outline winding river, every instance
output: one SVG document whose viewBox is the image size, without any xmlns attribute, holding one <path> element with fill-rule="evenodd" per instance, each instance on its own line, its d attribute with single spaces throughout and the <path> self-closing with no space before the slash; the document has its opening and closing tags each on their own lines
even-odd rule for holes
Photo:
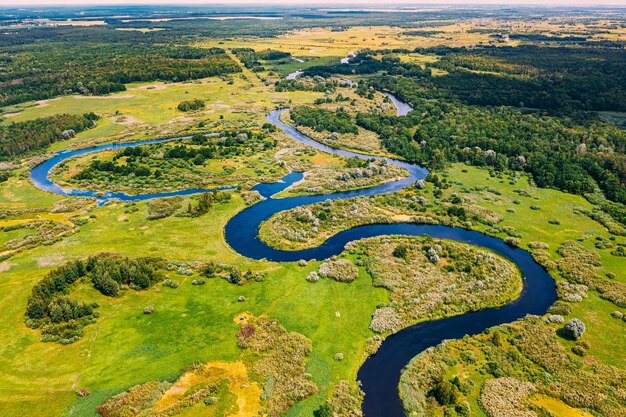
<svg viewBox="0 0 626 417">
<path fill-rule="evenodd" d="M 124 201 L 135 201 L 174 196 L 195 194 L 207 191 L 233 189 L 235 186 L 226 186 L 209 189 L 193 188 L 169 192 L 151 193 L 132 195 L 121 192 L 115 192 L 69 188 L 65 188 L 55 183 L 49 178 L 50 172 L 54 167 L 71 158 L 102 151 L 123 149 L 128 147 L 141 146 L 188 138 L 191 136 L 181 136 L 179 137 L 139 141 L 124 143 L 114 143 L 87 148 L 74 150 L 67 150 L 56 153 L 53 157 L 34 167 L 31 171 L 30 176 L 34 185 L 43 190 L 57 194 L 76 197 L 92 197 L 97 199 L 99 205 L 111 199 L 118 199 Z"/>
<path fill-rule="evenodd" d="M 543 268 L 536 263 L 527 251 L 506 245 L 502 240 L 475 231 L 437 225 L 424 225 L 409 223 L 364 225 L 339 232 L 317 247 L 295 251 L 280 250 L 268 246 L 258 238 L 259 225 L 277 212 L 326 200 L 374 195 L 397 191 L 425 177 L 428 171 L 416 165 L 390 158 L 374 157 L 403 168 L 408 172 L 408 177 L 363 189 L 328 194 L 278 198 L 271 197 L 303 178 L 303 173 L 291 172 L 274 184 L 257 184 L 254 188 L 264 199 L 233 216 L 225 228 L 225 239 L 234 250 L 246 257 L 281 262 L 327 258 L 341 253 L 348 242 L 364 238 L 392 234 L 420 236 L 426 234 L 436 238 L 450 239 L 490 249 L 512 260 L 520 269 L 524 278 L 523 290 L 519 298 L 503 306 L 411 326 L 385 339 L 377 353 L 366 360 L 358 372 L 357 379 L 361 381 L 365 397 L 363 409 L 365 417 L 404 417 L 404 413 L 398 393 L 398 385 L 402 369 L 414 357 L 427 348 L 436 345 L 446 339 L 454 339 L 480 332 L 489 327 L 510 322 L 529 314 L 544 314 L 556 298 L 555 283 Z M 164 193 L 132 195 L 119 193 L 63 188 L 49 179 L 50 170 L 56 165 L 72 157 L 100 151 L 162 142 L 176 138 L 97 146 L 92 148 L 61 152 L 31 170 L 33 184 L 44 190 L 62 195 L 96 197 L 100 204 L 114 198 L 124 200 L 141 200 L 208 191 L 203 189 L 190 189 Z M 337 149 L 318 143 L 280 120 L 281 110 L 274 110 L 265 119 L 294 140 L 322 151 L 342 156 L 369 159 L 373 156 Z M 410 107 L 391 96 L 399 115 L 410 111 Z"/>
</svg>

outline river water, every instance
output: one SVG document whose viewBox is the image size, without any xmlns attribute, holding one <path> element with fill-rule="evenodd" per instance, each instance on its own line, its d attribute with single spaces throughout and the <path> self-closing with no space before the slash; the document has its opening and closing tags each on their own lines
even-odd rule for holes
<svg viewBox="0 0 626 417">
<path fill-rule="evenodd" d="M 321 260 L 341 253 L 348 242 L 364 238 L 392 234 L 419 236 L 424 235 L 458 241 L 490 249 L 510 259 L 519 267 L 524 278 L 522 295 L 501 308 L 493 308 L 411 326 L 385 339 L 377 353 L 366 360 L 358 372 L 358 377 L 365 395 L 363 409 L 365 417 L 403 417 L 404 413 L 398 393 L 398 384 L 402 370 L 412 358 L 429 347 L 434 346 L 443 340 L 460 338 L 467 334 L 475 334 L 493 326 L 510 322 L 529 314 L 544 314 L 556 298 L 555 283 L 543 268 L 536 263 L 527 251 L 506 245 L 502 240 L 474 231 L 438 225 L 424 225 L 408 223 L 364 225 L 339 232 L 317 247 L 295 251 L 280 250 L 268 246 L 259 239 L 258 230 L 261 223 L 281 211 L 326 200 L 374 195 L 397 191 L 427 176 L 428 171 L 423 167 L 390 158 L 374 157 L 344 150 L 335 149 L 315 141 L 279 120 L 283 110 L 274 110 L 265 118 L 294 140 L 322 151 L 346 157 L 375 158 L 405 169 L 409 175 L 401 179 L 362 189 L 328 194 L 278 198 L 271 197 L 304 177 L 302 172 L 291 172 L 275 183 L 257 185 L 253 189 L 259 192 L 264 199 L 233 216 L 225 227 L 225 239 L 234 250 L 245 257 L 281 262 L 316 259 Z M 204 189 L 189 189 L 164 193 L 132 195 L 111 192 L 63 188 L 49 179 L 50 170 L 56 165 L 70 158 L 94 152 L 162 142 L 176 138 L 106 145 L 85 149 L 61 152 L 31 170 L 31 179 L 36 186 L 46 191 L 64 195 L 96 197 L 101 203 L 113 198 L 124 200 L 141 200 L 209 191 Z M 411 107 L 388 94 L 400 115 L 408 113 Z"/>
</svg>

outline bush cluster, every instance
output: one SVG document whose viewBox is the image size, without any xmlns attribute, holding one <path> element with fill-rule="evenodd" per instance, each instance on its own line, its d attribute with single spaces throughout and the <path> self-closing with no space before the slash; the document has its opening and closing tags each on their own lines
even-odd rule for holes
<svg viewBox="0 0 626 417">
<path fill-rule="evenodd" d="M 72 261 L 52 271 L 34 286 L 27 302 L 25 317 L 26 324 L 33 328 L 41 328 L 43 341 L 57 341 L 63 344 L 71 343 L 79 339 L 83 334 L 82 327 L 95 321 L 98 315 L 94 310 L 98 307 L 96 303 L 88 304 L 74 299 L 68 296 L 78 280 L 89 278 L 92 286 L 106 296 L 118 296 L 121 286 L 144 290 L 164 278 L 159 269 L 162 265 L 162 260 L 155 258 L 128 258 L 112 254 L 103 253 L 84 260 Z"/>
<path fill-rule="evenodd" d="M 354 281 L 358 275 L 358 269 L 349 259 L 339 259 L 337 260 L 329 260 L 320 265 L 318 272 L 320 276 L 333 279 L 339 282 L 344 282 L 348 283 Z"/>
</svg>

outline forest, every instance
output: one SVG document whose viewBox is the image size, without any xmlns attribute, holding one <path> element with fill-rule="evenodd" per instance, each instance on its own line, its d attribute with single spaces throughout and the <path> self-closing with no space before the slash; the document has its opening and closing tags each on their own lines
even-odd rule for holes
<svg viewBox="0 0 626 417">
<path fill-rule="evenodd" d="M 445 96 L 457 98 L 469 104 L 486 105 L 503 105 L 546 109 L 556 112 L 564 112 L 572 110 L 626 111 L 626 51 L 622 48 L 575 47 L 543 47 L 532 45 L 516 47 L 458 49 L 448 53 L 438 61 L 427 65 L 449 72 L 445 76 L 433 77 L 431 88 Z M 425 54 L 431 50 L 423 50 Z"/>
<path fill-rule="evenodd" d="M 293 109 L 290 114 L 293 122 L 297 125 L 310 127 L 318 131 L 327 131 L 341 133 L 358 133 L 358 129 L 351 117 L 348 113 L 341 109 L 334 112 L 328 110 L 306 106 L 301 106 Z"/>
<path fill-rule="evenodd" d="M 272 61 L 287 58 L 291 56 L 291 53 L 268 49 L 263 51 L 256 51 L 251 48 L 233 48 L 232 51 L 243 64 L 247 68 L 255 72 L 260 72 L 265 71 L 262 61 Z"/>
<path fill-rule="evenodd" d="M 82 131 L 89 129 L 95 126 L 98 116 L 93 113 L 86 113 L 82 115 L 61 114 L 49 117 L 36 119 L 22 122 L 0 125 L 0 160 L 11 158 L 29 153 L 29 152 L 44 149 L 50 144 L 60 140 L 67 139 Z"/>
<path fill-rule="evenodd" d="M 578 194 L 592 193 L 597 183 L 608 199 L 626 204 L 626 133 L 602 120 L 592 110 L 620 110 L 626 101 L 626 53 L 622 50 L 590 48 L 555 48 L 527 46 L 516 48 L 419 48 L 414 51 L 423 54 L 438 54 L 442 59 L 425 65 L 425 70 L 413 70 L 420 65 L 408 63 L 400 64 L 395 52 L 363 51 L 347 64 L 308 68 L 306 74 L 329 76 L 333 74 L 372 74 L 358 86 L 360 91 L 365 91 L 367 85 L 383 91 L 388 91 L 415 108 L 407 117 L 398 118 L 371 113 L 359 113 L 355 119 L 358 125 L 379 134 L 387 150 L 434 169 L 440 169 L 450 162 L 462 161 L 477 165 L 490 166 L 498 170 L 513 169 L 529 172 L 538 186 L 555 188 Z M 291 113 L 294 123 L 325 130 L 330 119 L 305 108 Z M 431 76 L 430 67 L 447 70 L 447 75 Z M 382 53 L 380 60 L 373 56 Z"/>
<path fill-rule="evenodd" d="M 4 106 L 70 94 L 99 95 L 126 90 L 125 84 L 133 82 L 162 80 L 176 82 L 234 73 L 241 71 L 240 67 L 220 48 L 197 48 L 184 46 L 114 43 L 95 43 L 88 46 L 66 43 L 41 43 L 0 48 L 0 106 Z"/>
</svg>

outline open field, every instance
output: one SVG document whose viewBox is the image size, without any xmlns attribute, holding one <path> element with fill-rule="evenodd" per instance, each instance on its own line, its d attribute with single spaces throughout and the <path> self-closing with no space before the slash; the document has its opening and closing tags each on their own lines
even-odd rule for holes
<svg viewBox="0 0 626 417">
<path fill-rule="evenodd" d="M 557 283 L 558 300 L 543 317 L 532 316 L 425 350 L 404 369 L 399 389 L 404 407 L 415 417 L 509 417 L 519 411 L 523 417 L 616 417 L 626 410 L 626 259 L 622 196 L 625 112 L 620 108 L 626 25 L 616 10 L 565 14 L 536 11 L 507 12 L 430 10 L 411 19 L 385 11 L 328 13 L 313 8 L 282 16 L 206 16 L 191 9 L 185 17 L 155 14 L 75 19 L 25 20 L 3 33 L 29 27 L 8 46 L 0 46 L 0 87 L 14 87 L 0 111 L 0 143 L 9 150 L 0 156 L 0 416 L 99 417 L 98 406 L 137 402 L 144 415 L 247 417 L 360 417 L 362 399 L 356 372 L 388 336 L 414 324 L 506 304 L 521 293 L 521 274 L 512 262 L 482 247 L 428 237 L 380 236 L 346 244 L 344 252 L 328 259 L 282 263 L 243 257 L 225 242 L 227 221 L 261 198 L 249 189 L 260 182 L 274 182 L 291 171 L 306 172 L 303 179 L 279 193 L 276 198 L 354 190 L 403 178 L 408 172 L 389 162 L 340 157 L 299 143 L 263 119 L 273 108 L 289 107 L 281 119 L 317 141 L 333 147 L 424 164 L 432 175 L 393 193 L 324 201 L 273 214 L 258 230 L 259 238 L 274 248 L 293 250 L 316 247 L 337 233 L 359 225 L 407 222 L 448 225 L 479 231 L 529 251 Z M 51 179 L 65 187 L 140 193 L 234 185 L 235 190 L 133 202 L 81 199 L 44 192 L 31 183 L 29 170 L 55 152 L 113 142 L 178 136 L 194 137 L 129 149 L 129 153 L 105 151 L 68 159 L 51 171 Z M 56 66 L 69 46 L 94 50 L 88 58 L 95 62 L 93 74 Z M 105 252 L 132 258 L 155 257 L 154 277 L 137 263 L 85 261 L 81 274 L 67 266 Z M 65 126 L 37 124 L 42 117 L 95 112 L 96 116 L 77 133 Z M 210 78 L 190 69 L 213 64 L 213 53 L 234 65 L 234 71 Z M 64 89 L 53 89 L 34 67 L 49 75 L 67 71 Z M 585 332 L 575 340 L 563 328 L 574 317 L 584 322 Z M 22 142 L 11 142 L 9 126 L 30 121 Z M 48 29 L 56 31 L 49 55 L 35 48 Z M 400 118 L 386 91 L 416 110 Z M 294 81 L 285 83 L 286 74 L 317 66 Z M 43 96 L 26 95 L 19 87 L 31 82 Z M 71 341 L 63 332 L 69 322 L 79 327 Z M 148 53 L 159 75 L 143 71 Z M 114 282 L 117 296 L 106 296 L 106 279 Z M 123 83 L 129 73 L 150 81 Z M 352 63 L 340 65 L 341 59 L 358 53 Z M 128 277 L 148 278 L 143 287 Z M 597 95 L 583 91 L 596 82 Z M 51 138 L 32 133 L 50 129 Z M 51 327 L 62 335 L 50 340 Z M 167 415 L 172 404 L 183 410 Z M 328 24 L 311 27 L 307 19 Z"/>
<path fill-rule="evenodd" d="M 13 341 L 2 348 L 3 367 L 6 377 L 2 383 L 3 391 L 9 393 L 3 401 L 2 409 L 11 414 L 30 409 L 32 402 L 40 402 L 46 395 L 48 412 L 60 415 L 78 387 L 89 387 L 93 394 L 83 400 L 77 399 L 67 415 L 89 415 L 94 406 L 112 393 L 149 379 L 168 379 L 193 361 L 236 360 L 239 354 L 234 343 L 236 331 L 233 317 L 244 309 L 256 315 L 266 314 L 281 321 L 288 329 L 301 332 L 312 339 L 314 346 L 312 366 L 316 384 L 327 389 L 334 380 L 353 378 L 360 363 L 368 331 L 369 316 L 377 304 L 385 299 L 385 290 L 373 289 L 365 275 L 351 285 L 323 281 L 312 287 L 304 278 L 315 263 L 305 268 L 294 265 L 280 266 L 273 264 L 246 261 L 227 248 L 221 237 L 221 226 L 242 203 L 236 199 L 224 208 L 216 207 L 210 214 L 191 221 L 187 218 L 172 218 L 156 221 L 146 221 L 144 204 L 138 212 L 130 213 L 120 203 L 93 210 L 96 218 L 82 228 L 80 233 L 54 246 L 54 258 L 47 246 L 10 259 L 10 279 L 0 286 L 4 314 L 15 318 L 4 323 L 0 331 Z M 177 290 L 165 288 L 130 294 L 118 300 L 97 295 L 93 290 L 81 290 L 87 297 L 100 301 L 102 318 L 96 325 L 88 327 L 82 340 L 66 347 L 39 342 L 36 334 L 19 324 L 31 285 L 52 266 L 77 256 L 84 256 L 101 251 L 113 251 L 130 255 L 156 255 L 167 252 L 168 258 L 186 261 L 216 259 L 267 273 L 265 281 L 238 287 L 216 278 L 203 287 L 191 286 L 189 277 Z M 332 361 L 334 346 L 341 346 L 346 359 L 339 363 Z M 151 316 L 143 316 L 143 305 L 153 305 L 157 311 Z M 304 323 L 298 318 L 314 310 L 317 315 Z M 299 406 L 307 408 L 315 404 L 312 400 Z M 244 303 L 236 303 L 241 294 L 248 300 Z M 341 343 L 328 343 L 343 334 Z M 62 359 L 63 367 L 55 366 Z"/>
</svg>

